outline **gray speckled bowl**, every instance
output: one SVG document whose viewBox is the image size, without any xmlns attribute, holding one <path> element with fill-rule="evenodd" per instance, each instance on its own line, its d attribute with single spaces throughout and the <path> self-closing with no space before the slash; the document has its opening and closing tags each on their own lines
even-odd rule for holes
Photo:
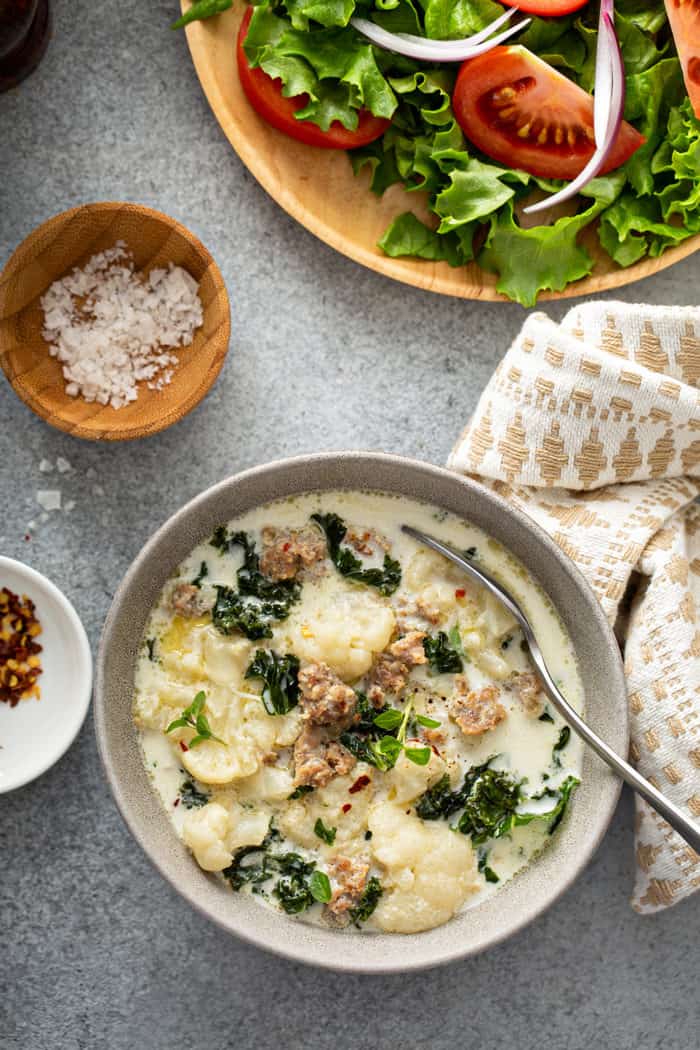
<svg viewBox="0 0 700 1050">
<path fill-rule="evenodd" d="M 557 608 L 574 642 L 586 693 L 587 717 L 595 729 L 622 755 L 627 751 L 628 723 L 625 685 L 618 647 L 592 593 L 572 563 L 534 523 L 483 488 L 448 471 L 400 457 L 368 453 L 332 453 L 301 457 L 246 471 L 207 490 L 174 515 L 143 548 L 118 589 L 105 624 L 97 664 L 95 707 L 98 745 L 111 787 L 126 824 L 157 868 L 192 905 L 225 929 L 259 946 L 297 960 L 339 970 L 366 972 L 406 971 L 447 962 L 490 947 L 531 921 L 565 890 L 588 862 L 607 828 L 619 794 L 620 783 L 590 751 L 585 754 L 582 783 L 566 821 L 546 852 L 495 896 L 434 930 L 412 935 L 336 932 L 305 924 L 261 906 L 250 896 L 233 894 L 225 884 L 203 872 L 176 836 L 145 773 L 131 714 L 134 664 L 147 616 L 168 576 L 191 550 L 219 524 L 259 504 L 305 491 L 347 488 L 392 492 L 435 504 L 472 521 L 510 549 L 537 578 Z"/>
</svg>

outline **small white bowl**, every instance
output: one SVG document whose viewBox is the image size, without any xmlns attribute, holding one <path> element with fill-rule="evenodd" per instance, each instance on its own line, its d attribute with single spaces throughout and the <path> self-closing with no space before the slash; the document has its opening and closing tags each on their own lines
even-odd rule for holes
<svg viewBox="0 0 700 1050">
<path fill-rule="evenodd" d="M 38 680 L 41 696 L 22 700 L 12 709 L 8 703 L 0 702 L 0 794 L 21 787 L 44 773 L 66 752 L 78 734 L 88 710 L 92 691 L 92 655 L 85 630 L 73 606 L 57 587 L 37 571 L 15 560 L 0 556 L 0 585 L 20 595 L 26 594 L 35 604 L 42 631 L 37 640 L 42 646 L 40 657 L 43 672 Z"/>
</svg>

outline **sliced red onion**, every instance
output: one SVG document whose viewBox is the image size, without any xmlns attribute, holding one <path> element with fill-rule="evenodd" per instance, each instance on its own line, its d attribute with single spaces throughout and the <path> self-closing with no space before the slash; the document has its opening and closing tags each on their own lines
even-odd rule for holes
<svg viewBox="0 0 700 1050">
<path fill-rule="evenodd" d="M 491 33 L 507 21 L 518 8 L 512 8 L 494 21 L 485 29 L 468 38 L 455 41 L 443 41 L 403 34 L 390 33 L 371 21 L 356 17 L 351 18 L 350 23 L 359 32 L 380 47 L 411 58 L 432 63 L 453 62 L 461 62 L 486 52 L 521 31 L 532 20 L 526 19 L 510 27 L 498 36 L 490 37 Z"/>
<path fill-rule="evenodd" d="M 595 152 L 578 176 L 560 191 L 523 209 L 525 214 L 533 214 L 568 200 L 577 194 L 593 179 L 598 175 L 608 159 L 621 125 L 625 100 L 625 75 L 623 58 L 614 26 L 613 0 L 601 0 L 595 75 L 594 114 Z"/>
<path fill-rule="evenodd" d="M 498 29 L 503 25 L 508 22 L 518 9 L 514 7 L 507 10 L 504 13 L 483 29 L 467 38 L 460 40 L 432 41 L 425 37 L 404 33 L 397 34 L 402 40 L 423 45 L 427 42 L 434 43 L 448 44 L 457 47 L 461 47 L 467 44 L 476 46 L 487 39 Z"/>
<path fill-rule="evenodd" d="M 611 99 L 613 94 L 613 79 L 614 57 L 609 61 L 598 61 L 598 53 L 596 59 L 594 90 L 594 98 Z M 594 105 L 594 130 L 596 147 L 604 140 L 607 124 L 607 107 L 602 105 Z M 614 49 L 620 50 L 614 28 L 614 0 L 601 0 L 599 19 L 599 41 L 604 18 L 613 25 Z"/>
</svg>

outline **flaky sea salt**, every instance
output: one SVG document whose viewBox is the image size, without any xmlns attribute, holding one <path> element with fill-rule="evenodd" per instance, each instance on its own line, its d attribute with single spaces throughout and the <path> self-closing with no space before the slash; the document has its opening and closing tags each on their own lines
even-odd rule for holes
<svg viewBox="0 0 700 1050">
<path fill-rule="evenodd" d="M 44 458 L 42 458 L 39 464 L 39 471 L 43 473 L 47 473 L 52 472 L 54 468 L 52 462 Z"/>
<path fill-rule="evenodd" d="M 65 474 L 71 470 L 71 466 L 70 462 L 66 459 L 59 456 L 56 461 L 56 467 L 60 474 Z"/>
<path fill-rule="evenodd" d="M 132 255 L 121 240 L 114 247 L 92 257 L 86 265 L 52 284 L 41 300 L 44 316 L 43 336 L 50 343 L 49 352 L 62 362 L 67 394 L 120 409 L 138 397 L 138 382 L 145 381 L 150 388 L 159 389 L 169 383 L 178 360 L 172 349 L 189 344 L 204 320 L 197 282 L 185 270 L 172 264 L 166 269 L 153 269 L 147 278 L 136 274 Z"/>
<path fill-rule="evenodd" d="M 36 494 L 36 502 L 46 511 L 61 510 L 61 492 L 58 490 L 38 490 Z M 44 519 L 42 514 L 42 521 Z"/>
</svg>

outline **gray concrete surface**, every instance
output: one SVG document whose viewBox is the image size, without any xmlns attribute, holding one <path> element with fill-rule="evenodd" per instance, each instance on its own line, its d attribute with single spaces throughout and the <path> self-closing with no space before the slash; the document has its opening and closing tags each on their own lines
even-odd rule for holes
<svg viewBox="0 0 700 1050">
<path fill-rule="evenodd" d="M 54 0 L 55 35 L 41 69 L 17 91 L 0 97 L 0 264 L 37 223 L 67 207 L 86 200 L 125 199 L 157 206 L 189 225 L 211 249 L 224 274 L 233 304 L 233 337 L 227 365 L 212 394 L 190 417 L 166 433 L 135 445 L 94 447 L 47 428 L 0 383 L 0 550 L 46 572 L 74 601 L 95 644 L 112 594 L 133 556 L 157 524 L 202 488 L 246 466 L 302 451 L 353 446 L 396 451 L 441 463 L 489 375 L 526 315 L 518 306 L 453 302 L 392 283 L 333 253 L 284 214 L 247 173 L 221 134 L 198 85 L 183 37 L 168 30 L 175 2 Z M 38 782 L 0 799 L 0 1045 L 7 1050 L 226 1048 L 308 1047 L 317 1050 L 472 1047 L 643 1050 L 698 1046 L 698 899 L 653 918 L 638 918 L 628 905 L 632 874 L 632 804 L 626 795 L 597 858 L 570 892 L 530 928 L 485 956 L 421 975 L 372 979 L 324 974 L 267 955 L 231 939 L 201 919 L 153 871 L 120 820 L 102 776 L 90 718 L 72 750 Z M 33 494 L 44 484 L 38 461 L 64 455 L 76 469 L 61 481 L 64 497 L 77 503 L 71 515 L 54 515 L 25 542 L 26 526 L 38 513 Z M 691 260 L 623 293 L 625 299 L 669 303 L 696 303 L 700 263 Z"/>
</svg>

